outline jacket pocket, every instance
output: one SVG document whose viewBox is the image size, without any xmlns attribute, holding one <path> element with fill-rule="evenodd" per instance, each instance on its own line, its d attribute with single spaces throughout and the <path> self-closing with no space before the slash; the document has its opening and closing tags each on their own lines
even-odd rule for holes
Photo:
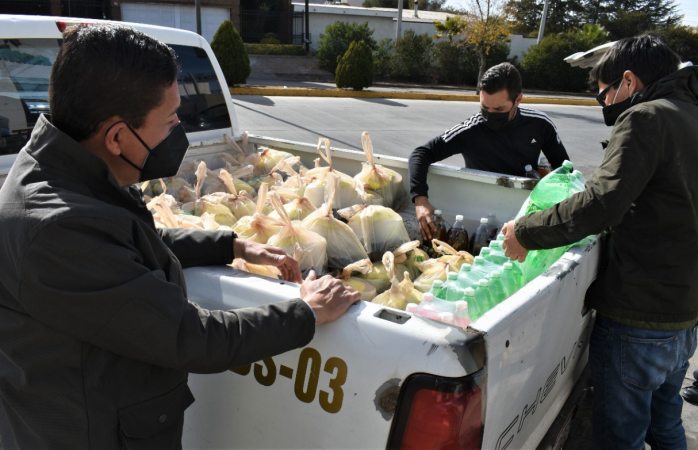
<svg viewBox="0 0 698 450">
<path fill-rule="evenodd" d="M 194 398 L 185 381 L 172 390 L 162 395 L 137 404 L 120 409 L 118 413 L 119 421 L 119 426 L 123 447 L 127 449 L 168 449 L 181 447 L 181 439 L 183 419 L 183 414 L 186 408 L 193 403 Z"/>
</svg>

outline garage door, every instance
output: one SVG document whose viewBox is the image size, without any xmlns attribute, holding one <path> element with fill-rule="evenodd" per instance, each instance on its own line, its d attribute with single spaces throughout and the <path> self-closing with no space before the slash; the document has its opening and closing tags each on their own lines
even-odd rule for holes
<svg viewBox="0 0 698 450">
<path fill-rule="evenodd" d="M 122 21 L 142 23 L 165 26 L 189 30 L 196 32 L 196 19 L 194 6 L 171 4 L 158 4 L 134 3 L 122 2 L 121 7 Z M 202 36 L 211 42 L 214 34 L 222 22 L 230 19 L 230 14 L 229 9 L 225 8 L 207 7 L 201 7 Z"/>
</svg>

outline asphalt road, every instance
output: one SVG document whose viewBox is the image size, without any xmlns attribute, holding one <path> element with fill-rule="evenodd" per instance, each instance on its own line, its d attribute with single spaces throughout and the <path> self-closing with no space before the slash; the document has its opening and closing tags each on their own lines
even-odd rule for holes
<svg viewBox="0 0 698 450">
<path fill-rule="evenodd" d="M 414 148 L 439 135 L 452 126 L 466 119 L 479 110 L 479 104 L 474 102 L 382 99 L 239 96 L 234 98 L 240 128 L 252 133 L 304 142 L 316 142 L 319 135 L 329 138 L 336 147 L 361 150 L 360 138 L 362 131 L 368 131 L 371 135 L 375 151 L 382 154 L 407 157 Z M 604 125 L 599 107 L 556 105 L 538 105 L 526 104 L 548 114 L 556 125 L 561 138 L 577 168 L 588 174 L 600 163 L 602 156 L 600 141 L 608 138 L 610 129 Z M 443 162 L 463 166 L 462 157 L 454 156 Z"/>
<path fill-rule="evenodd" d="M 367 130 L 371 135 L 375 151 L 384 154 L 407 157 L 413 149 L 478 111 L 479 103 L 418 100 L 288 97 L 235 96 L 234 100 L 241 129 L 256 134 L 304 142 L 316 142 L 319 136 L 329 137 L 335 147 L 360 150 L 360 135 Z M 600 141 L 608 138 L 611 129 L 603 125 L 600 107 L 528 104 L 527 106 L 545 112 L 553 120 L 575 166 L 588 176 L 602 160 Z M 588 395 L 581 404 L 574 421 L 564 450 L 591 450 L 589 415 L 591 399 Z M 684 404 L 683 417 L 689 450 L 698 450 L 698 406 Z M 686 386 L 692 384 L 692 371 L 698 367 L 698 356 L 694 355 L 685 382 Z M 463 166 L 462 157 L 456 155 L 443 162 Z"/>
</svg>

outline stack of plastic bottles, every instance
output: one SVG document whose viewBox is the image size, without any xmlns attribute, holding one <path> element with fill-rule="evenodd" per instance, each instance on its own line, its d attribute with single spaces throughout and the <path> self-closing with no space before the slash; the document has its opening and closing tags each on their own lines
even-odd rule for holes
<svg viewBox="0 0 698 450">
<path fill-rule="evenodd" d="M 475 257 L 472 264 L 463 264 L 458 272 L 448 272 L 446 281 L 437 280 L 433 282 L 430 292 L 425 293 L 421 304 L 409 304 L 407 311 L 425 317 L 463 327 L 482 316 L 486 312 L 516 292 L 527 283 L 539 275 L 557 260 L 570 246 L 546 250 L 530 251 L 525 261 L 520 263 L 511 260 L 505 256 L 502 245 L 503 235 L 499 234 L 488 246 L 482 248 L 479 255 Z M 562 166 L 541 179 L 522 207 L 517 217 L 551 207 L 574 193 L 584 190 L 584 180 L 581 172 L 573 170 L 572 163 L 565 161 Z"/>
</svg>

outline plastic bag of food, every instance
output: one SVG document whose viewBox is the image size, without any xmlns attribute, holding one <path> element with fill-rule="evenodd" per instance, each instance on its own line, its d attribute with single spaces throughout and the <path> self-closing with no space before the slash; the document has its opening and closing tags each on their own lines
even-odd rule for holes
<svg viewBox="0 0 698 450">
<path fill-rule="evenodd" d="M 243 259 L 239 258 L 235 258 L 230 266 L 238 270 L 244 271 L 250 273 L 276 279 L 280 279 L 282 277 L 281 273 L 277 267 L 269 265 L 261 265 L 250 263 Z"/>
<path fill-rule="evenodd" d="M 303 195 L 305 186 L 302 182 L 301 175 L 299 174 L 295 177 L 299 179 L 299 189 L 288 190 L 283 187 L 276 188 L 273 192 L 278 193 L 284 204 L 283 207 L 289 217 L 293 220 L 303 220 L 316 209 L 308 199 Z M 268 214 L 277 219 L 281 219 L 275 210 Z"/>
<path fill-rule="evenodd" d="M 347 224 L 333 217 L 332 209 L 335 189 L 339 182 L 339 177 L 335 174 L 330 173 L 327 179 L 328 185 L 328 200 L 319 208 L 307 216 L 302 222 L 303 227 L 325 237 L 327 244 L 328 268 L 333 269 L 340 269 L 355 261 L 368 258 L 366 251 L 353 230 Z"/>
<path fill-rule="evenodd" d="M 360 293 L 361 300 L 370 301 L 377 295 L 376 287 L 365 279 L 357 276 L 352 276 L 353 273 L 357 272 L 364 275 L 370 272 L 372 268 L 372 264 L 368 257 L 350 264 L 343 268 L 340 277 L 344 285 L 353 289 Z"/>
<path fill-rule="evenodd" d="M 249 155 L 246 159 L 247 162 L 253 165 L 254 169 L 254 175 L 261 176 L 270 174 L 272 170 L 282 159 L 293 158 L 293 155 L 287 152 L 277 150 L 269 148 L 262 148 L 260 152 Z"/>
<path fill-rule="evenodd" d="M 458 272 L 463 264 L 468 263 L 472 263 L 473 258 L 470 253 L 463 251 L 457 251 L 449 245 L 437 239 L 432 239 L 432 245 L 435 251 L 443 256 L 434 259 L 430 259 L 416 264 L 422 273 L 414 282 L 415 287 L 423 292 L 427 292 L 431 287 L 434 280 L 446 280 L 448 272 Z"/>
<path fill-rule="evenodd" d="M 354 177 L 358 188 L 369 196 L 374 196 L 378 195 L 382 200 L 382 205 L 399 210 L 406 197 L 406 192 L 402 182 L 402 176 L 393 170 L 380 165 L 376 164 L 374 160 L 372 143 L 368 132 L 362 132 L 362 146 L 368 162 L 362 164 L 362 171 Z"/>
<path fill-rule="evenodd" d="M 328 192 L 327 186 L 328 180 L 328 176 L 333 173 L 339 176 L 339 182 L 335 189 L 333 202 L 334 208 L 344 208 L 359 203 L 364 203 L 357 189 L 353 177 L 338 171 L 333 168 L 330 144 L 329 140 L 325 138 L 320 138 L 318 142 L 317 150 L 321 157 L 329 166 L 321 166 L 317 162 L 315 168 L 308 170 L 304 175 L 307 182 L 304 194 L 316 208 L 327 200 Z"/>
<path fill-rule="evenodd" d="M 417 265 L 417 263 L 425 261 L 429 259 L 429 255 L 420 248 L 421 241 L 417 240 L 413 240 L 402 245 L 392 252 L 394 254 L 396 267 L 396 274 L 399 274 L 405 271 L 409 272 L 411 279 L 416 279 L 421 273 Z M 404 269 L 400 268 L 401 264 Z"/>
<path fill-rule="evenodd" d="M 368 205 L 361 208 L 355 208 L 354 213 L 348 220 L 348 224 L 360 239 L 368 253 L 371 260 L 375 260 L 381 257 L 386 251 L 396 248 L 409 241 L 409 237 L 400 216 L 392 209 L 378 205 Z"/>
<path fill-rule="evenodd" d="M 420 304 L 422 293 L 415 288 L 410 278 L 409 273 L 405 272 L 401 282 L 394 274 L 395 270 L 394 257 L 391 252 L 386 252 L 383 258 L 383 263 L 386 267 L 391 275 L 391 285 L 389 289 L 375 297 L 372 302 L 401 310 L 405 310 L 407 303 L 413 303 Z"/>
<path fill-rule="evenodd" d="M 314 232 L 306 229 L 302 226 L 300 222 L 292 222 L 284 210 L 280 200 L 278 196 L 272 195 L 272 202 L 281 219 L 283 226 L 279 231 L 269 238 L 267 244 L 281 248 L 284 252 L 298 261 L 302 273 L 306 276 L 309 271 L 313 270 L 319 275 L 323 274 L 327 272 L 327 242 L 325 238 Z"/>
<path fill-rule="evenodd" d="M 240 218 L 233 227 L 233 231 L 241 238 L 245 239 L 249 239 L 259 243 L 267 243 L 270 237 L 279 231 L 284 224 L 280 221 L 268 216 L 264 212 L 264 208 L 267 200 L 268 184 L 261 184 L 255 210 L 253 215 Z"/>
<path fill-rule="evenodd" d="M 225 197 L 223 201 L 224 203 L 232 212 L 238 218 L 254 214 L 257 205 L 252 200 L 246 191 L 242 191 L 238 192 L 233 179 L 229 172 L 224 169 L 220 169 L 218 176 L 223 182 L 230 194 Z"/>
</svg>

